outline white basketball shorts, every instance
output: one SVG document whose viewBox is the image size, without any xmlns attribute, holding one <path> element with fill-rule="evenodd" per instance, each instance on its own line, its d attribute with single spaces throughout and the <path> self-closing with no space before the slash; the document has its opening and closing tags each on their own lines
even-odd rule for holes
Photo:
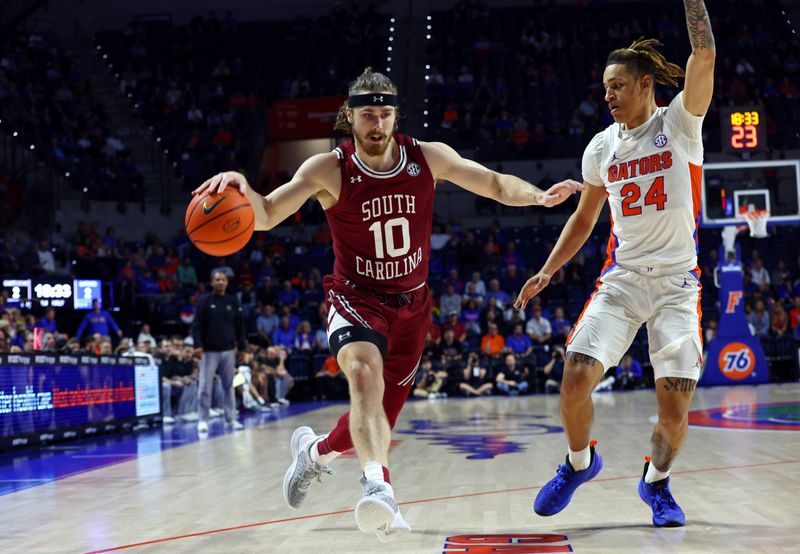
<svg viewBox="0 0 800 554">
<path fill-rule="evenodd" d="M 567 341 L 567 352 L 577 352 L 593 357 L 602 363 L 605 369 L 616 366 L 627 351 L 641 325 L 646 323 L 649 341 L 649 354 L 656 379 L 663 377 L 677 377 L 698 380 L 702 366 L 701 310 L 700 306 L 701 288 L 697 271 L 661 276 L 649 276 L 613 265 L 598 278 L 596 289 L 587 302 Z"/>
</svg>

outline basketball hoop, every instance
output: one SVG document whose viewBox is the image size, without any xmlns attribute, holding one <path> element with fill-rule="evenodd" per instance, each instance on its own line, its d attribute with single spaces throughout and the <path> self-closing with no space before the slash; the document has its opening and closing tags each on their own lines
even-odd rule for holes
<svg viewBox="0 0 800 554">
<path fill-rule="evenodd" d="M 764 238 L 768 236 L 767 227 L 770 212 L 766 210 L 755 210 L 747 212 L 743 215 L 750 229 L 750 235 L 754 238 Z"/>
</svg>

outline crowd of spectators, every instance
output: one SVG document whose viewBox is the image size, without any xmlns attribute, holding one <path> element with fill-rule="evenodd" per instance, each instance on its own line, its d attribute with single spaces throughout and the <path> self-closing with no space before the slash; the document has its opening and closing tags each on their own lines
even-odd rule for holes
<svg viewBox="0 0 800 554">
<path fill-rule="evenodd" d="M 255 147 L 263 144 L 266 108 L 276 99 L 342 95 L 351 80 L 368 65 L 382 67 L 388 42 L 389 17 L 378 14 L 372 6 L 365 7 L 353 1 L 339 3 L 326 15 L 314 18 L 302 16 L 289 21 L 237 22 L 230 11 L 220 16 L 213 12 L 193 18 L 188 25 L 173 25 L 171 21 L 146 18 L 132 22 L 123 31 L 99 33 L 96 38 L 98 52 L 111 64 L 121 92 L 129 97 L 133 107 L 153 130 L 156 137 L 185 180 L 187 188 L 193 188 L 209 175 L 224 170 L 240 170 L 257 162 Z M 338 56 L 341 49 L 360 52 L 358 56 Z"/>
<path fill-rule="evenodd" d="M 606 55 L 614 48 L 623 48 L 641 36 L 661 39 L 667 58 L 683 66 L 690 50 L 682 4 L 661 2 L 655 10 L 641 10 L 641 3 L 579 2 L 572 6 L 539 1 L 526 8 L 489 8 L 480 0 L 459 0 L 453 10 L 432 13 L 426 63 L 426 86 L 429 137 L 463 148 L 475 148 L 480 159 L 571 157 L 582 150 L 594 134 L 613 122 L 603 102 L 602 77 Z M 708 150 L 721 150 L 719 108 L 731 105 L 763 105 L 768 115 L 767 130 L 770 147 L 782 149 L 798 146 L 795 128 L 780 123 L 800 118 L 800 95 L 796 85 L 800 70 L 800 48 L 775 2 L 707 0 L 715 34 L 729 38 L 720 49 L 715 72 L 715 96 L 703 129 Z M 657 88 L 656 102 L 666 106 L 677 91 Z"/>
<path fill-rule="evenodd" d="M 0 40 L 0 117 L 4 133 L 31 150 L 77 189 L 83 190 L 91 199 L 119 201 L 141 200 L 144 194 L 142 176 L 131 158 L 129 149 L 115 133 L 104 108 L 86 75 L 79 72 L 74 61 L 67 56 L 63 45 L 49 35 L 37 33 L 20 34 L 8 33 Z"/>
</svg>

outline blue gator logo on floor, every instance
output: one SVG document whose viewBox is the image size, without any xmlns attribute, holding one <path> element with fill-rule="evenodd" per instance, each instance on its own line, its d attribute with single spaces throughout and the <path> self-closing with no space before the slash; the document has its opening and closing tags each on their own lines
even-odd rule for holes
<svg viewBox="0 0 800 554">
<path fill-rule="evenodd" d="M 472 460 L 492 459 L 499 455 L 525 452 L 531 436 L 563 432 L 563 427 L 542 423 L 542 420 L 553 419 L 549 416 L 522 414 L 487 414 L 472 417 L 440 421 L 425 419 L 410 420 L 408 429 L 395 429 L 395 433 L 413 435 L 437 445 L 447 446 L 451 451 L 467 454 L 466 458 Z M 524 439 L 524 442 L 516 442 L 516 438 Z"/>
</svg>

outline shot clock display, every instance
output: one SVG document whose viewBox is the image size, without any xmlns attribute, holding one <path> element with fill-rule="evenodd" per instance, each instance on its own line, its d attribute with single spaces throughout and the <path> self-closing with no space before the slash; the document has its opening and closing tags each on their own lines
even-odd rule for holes
<svg viewBox="0 0 800 554">
<path fill-rule="evenodd" d="M 720 108 L 722 145 L 724 151 L 735 154 L 762 152 L 767 148 L 766 118 L 763 108 L 756 106 L 737 106 L 737 107 Z"/>
</svg>

